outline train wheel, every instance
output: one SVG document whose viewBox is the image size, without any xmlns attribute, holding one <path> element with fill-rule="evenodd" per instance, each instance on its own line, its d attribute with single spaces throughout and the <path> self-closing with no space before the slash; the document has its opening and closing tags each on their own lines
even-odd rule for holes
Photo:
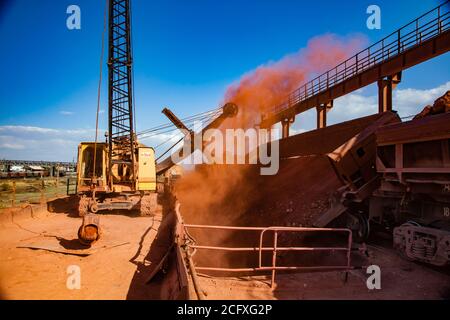
<svg viewBox="0 0 450 320">
<path fill-rule="evenodd" d="M 408 256 L 406 250 L 407 250 L 407 246 L 406 239 L 403 235 L 401 231 L 399 234 L 398 230 L 402 228 L 400 227 L 416 226 L 420 226 L 420 225 L 412 221 L 405 223 L 398 228 L 395 228 L 393 232 L 394 244 L 393 246 L 399 256 L 403 259 L 411 262 L 416 260 Z"/>
<path fill-rule="evenodd" d="M 370 225 L 368 220 L 364 215 L 360 214 L 348 214 L 347 219 L 347 228 L 349 228 L 353 233 L 353 240 L 357 242 L 363 242 L 367 240 L 369 236 L 370 232 Z"/>
</svg>

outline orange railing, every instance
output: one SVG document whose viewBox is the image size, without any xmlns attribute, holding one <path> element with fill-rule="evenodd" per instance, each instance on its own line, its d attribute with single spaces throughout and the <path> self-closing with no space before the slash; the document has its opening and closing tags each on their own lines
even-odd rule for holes
<svg viewBox="0 0 450 320">
<path fill-rule="evenodd" d="M 426 13 L 374 44 L 338 65 L 303 85 L 290 94 L 284 103 L 274 107 L 269 113 L 262 115 L 264 119 L 290 108 L 324 91 L 381 63 L 385 62 L 426 41 L 436 37 L 450 29 L 450 0 L 446 2 Z"/>
<path fill-rule="evenodd" d="M 351 262 L 352 231 L 348 229 L 316 228 L 292 227 L 239 227 L 223 226 L 201 225 L 183 224 L 185 231 L 189 236 L 189 229 L 216 230 L 243 231 L 250 231 L 252 232 L 259 231 L 259 247 L 225 247 L 201 245 L 194 243 L 189 244 L 188 247 L 195 250 L 207 250 L 231 252 L 258 252 L 258 265 L 254 267 L 242 268 L 230 268 L 201 266 L 196 265 L 195 269 L 199 271 L 236 272 L 247 272 L 268 271 L 272 271 L 271 286 L 274 289 L 276 272 L 279 271 L 305 270 L 315 271 L 318 270 L 343 270 L 347 271 L 352 269 Z M 342 233 L 347 235 L 347 245 L 342 247 L 307 247 L 303 246 L 295 247 L 282 247 L 278 246 L 278 237 L 281 232 L 312 233 Z M 277 264 L 277 252 L 287 252 L 288 251 L 303 252 L 320 251 L 324 251 L 334 252 L 338 251 L 346 253 L 346 260 L 345 264 L 337 265 L 295 266 L 281 266 Z M 267 266 L 263 265 L 263 252 L 272 252 L 272 264 Z M 273 232 L 273 246 L 268 247 L 263 245 L 265 236 L 269 232 Z"/>
</svg>

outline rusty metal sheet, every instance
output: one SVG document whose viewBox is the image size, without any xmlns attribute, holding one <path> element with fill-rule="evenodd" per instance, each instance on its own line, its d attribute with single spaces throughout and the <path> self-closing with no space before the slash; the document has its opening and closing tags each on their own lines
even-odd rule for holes
<svg viewBox="0 0 450 320">
<path fill-rule="evenodd" d="M 401 143 L 415 142 L 445 139 L 450 139 L 450 113 L 430 116 L 421 119 L 413 120 L 408 122 L 388 125 L 381 128 L 377 131 L 377 143 L 379 146 L 396 144 Z"/>
<path fill-rule="evenodd" d="M 328 157 L 334 161 L 337 162 L 343 159 L 350 152 L 355 153 L 355 148 L 358 148 L 364 145 L 369 145 L 368 140 L 372 138 L 375 139 L 375 134 L 378 129 L 383 126 L 391 124 L 397 124 L 401 121 L 399 117 L 395 113 L 389 112 L 381 114 L 376 119 L 360 132 L 350 139 L 347 139 L 344 143 L 334 150 L 328 154 Z M 376 154 L 375 153 L 375 145 L 373 145 L 372 155 Z M 356 160 L 359 157 L 355 157 Z"/>
<path fill-rule="evenodd" d="M 358 134 L 371 124 L 384 116 L 381 114 L 376 114 L 374 115 L 368 116 L 344 122 L 338 124 L 296 135 L 280 140 L 280 154 L 281 158 L 285 158 L 310 155 L 324 155 L 334 150 L 354 136 Z"/>
<path fill-rule="evenodd" d="M 176 244 L 171 252 L 168 259 L 170 265 L 165 276 L 165 280 L 162 287 L 161 292 L 162 296 L 160 298 L 163 300 L 189 300 L 190 296 L 189 295 L 190 290 L 189 289 L 188 272 L 186 266 L 184 262 L 183 255 L 180 247 Z"/>
</svg>

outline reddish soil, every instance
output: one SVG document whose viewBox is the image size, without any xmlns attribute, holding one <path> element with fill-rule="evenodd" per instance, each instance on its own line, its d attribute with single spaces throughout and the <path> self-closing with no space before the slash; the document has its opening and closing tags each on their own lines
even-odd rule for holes
<svg viewBox="0 0 450 320">
<path fill-rule="evenodd" d="M 168 244 L 164 235 L 159 235 L 160 240 L 156 240 L 163 216 L 147 217 L 134 217 L 122 215 L 101 215 L 102 238 L 90 249 L 80 246 L 77 239 L 77 230 L 81 223 L 81 219 L 71 217 L 71 203 L 62 199 L 60 203 L 66 203 L 66 208 L 60 204 L 59 209 L 67 209 L 69 212 L 47 213 L 38 218 L 23 218 L 13 223 L 5 223 L 0 229 L 0 291 L 2 299 L 55 299 L 60 300 L 73 299 L 77 300 L 94 299 L 158 299 L 160 294 L 156 288 L 145 284 L 145 279 L 164 254 Z M 66 285 L 68 277 L 67 268 L 73 265 L 79 266 L 81 270 L 81 290 L 69 290 Z M 43 247 L 50 250 L 33 250 L 25 247 Z M 86 253 L 90 255 L 84 257 L 71 254 L 63 254 L 63 252 L 81 254 Z"/>
<path fill-rule="evenodd" d="M 293 158 L 282 161 L 280 170 L 276 176 L 270 177 L 261 177 L 259 192 L 259 201 L 252 209 L 253 214 L 251 218 L 252 220 L 256 219 L 260 225 L 269 223 L 284 226 L 311 226 L 315 218 L 316 218 L 330 207 L 329 200 L 335 190 L 342 186 L 332 168 L 328 159 L 324 156 L 307 156 L 305 157 Z"/>
<path fill-rule="evenodd" d="M 76 238 L 76 231 L 80 223 L 79 219 L 63 213 L 45 213 L 39 217 L 19 219 L 13 223 L 6 223 L 0 229 L 0 290 L 2 299 L 156 299 L 167 296 L 167 289 L 162 284 L 165 278 L 159 275 L 151 285 L 144 284 L 154 267 L 160 260 L 170 242 L 168 229 L 171 225 L 166 217 L 132 217 L 120 215 L 108 215 L 102 216 L 103 237 L 91 250 L 86 250 L 78 245 Z M 363 269 L 352 271 L 346 284 L 343 283 L 341 274 L 337 272 L 301 274 L 277 274 L 277 288 L 273 291 L 269 289 L 267 276 L 260 276 L 249 279 L 200 277 L 201 287 L 208 293 L 207 299 L 450 299 L 450 277 L 448 272 L 403 260 L 390 249 L 388 245 L 381 247 L 369 247 L 370 258 L 366 260 L 356 255 L 354 262 L 359 265 L 377 264 L 381 267 L 382 277 L 382 290 L 371 291 L 365 286 L 366 276 Z M 68 276 L 67 268 L 72 265 L 78 265 L 81 269 L 81 290 L 69 290 L 66 285 Z M 39 246 L 43 248 L 58 249 L 60 252 L 22 248 L 28 246 Z M 64 251 L 91 254 L 84 257 L 60 253 Z"/>
<path fill-rule="evenodd" d="M 313 300 L 319 299 L 330 300 L 369 300 L 392 299 L 396 300 L 437 299 L 450 299 L 450 276 L 426 267 L 410 262 L 402 260 L 393 252 L 388 251 L 380 252 L 368 249 L 371 255 L 370 263 L 375 263 L 381 267 L 381 290 L 369 290 L 366 285 L 367 277 L 366 270 L 355 270 L 349 274 L 347 282 L 343 282 L 344 276 L 341 272 L 326 272 L 301 274 L 279 274 L 276 278 L 277 284 L 273 292 L 270 288 L 270 280 L 266 277 L 256 277 L 249 280 L 233 278 L 226 279 L 201 277 L 201 288 L 208 293 L 208 299 L 252 299 Z"/>
</svg>

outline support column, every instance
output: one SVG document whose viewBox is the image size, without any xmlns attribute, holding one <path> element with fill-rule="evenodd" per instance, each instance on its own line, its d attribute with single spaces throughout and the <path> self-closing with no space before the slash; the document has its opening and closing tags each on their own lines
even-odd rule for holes
<svg viewBox="0 0 450 320">
<path fill-rule="evenodd" d="M 386 77 L 388 78 L 378 80 L 378 93 L 379 109 L 379 113 L 387 112 L 388 111 L 392 111 L 392 92 L 397 86 L 401 81 L 402 73 L 400 72 L 394 75 Z"/>
<path fill-rule="evenodd" d="M 267 143 L 271 142 L 272 140 L 272 127 L 270 127 L 266 129 L 266 139 Z"/>
<path fill-rule="evenodd" d="M 286 118 L 281 122 L 282 128 L 282 138 L 288 138 L 289 136 L 289 131 L 290 127 L 295 120 L 295 116 L 291 118 Z"/>
<path fill-rule="evenodd" d="M 333 106 L 333 100 L 332 100 L 327 103 L 323 104 L 322 104 L 316 108 L 317 112 L 317 129 L 325 128 L 327 125 L 327 114 L 331 109 Z"/>
</svg>

